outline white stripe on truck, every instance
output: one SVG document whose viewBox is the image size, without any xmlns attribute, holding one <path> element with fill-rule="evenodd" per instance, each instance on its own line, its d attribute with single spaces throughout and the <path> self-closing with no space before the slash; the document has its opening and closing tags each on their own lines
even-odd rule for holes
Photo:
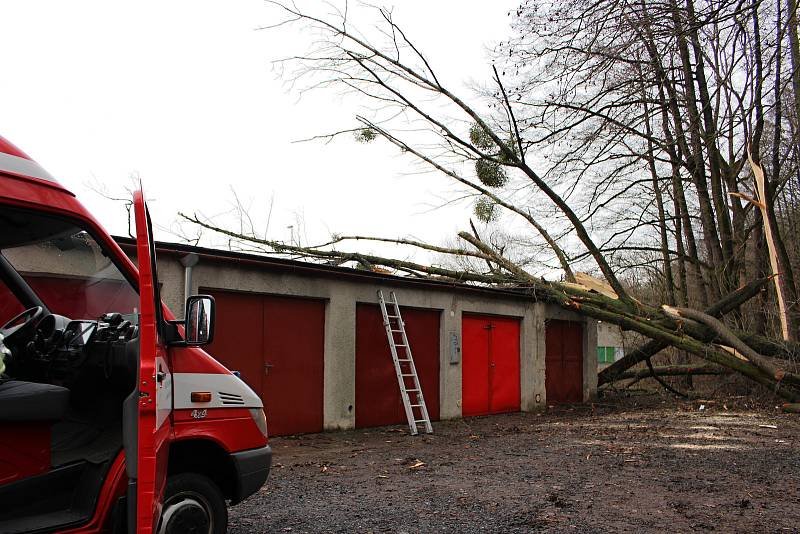
<svg viewBox="0 0 800 534">
<path fill-rule="evenodd" d="M 4 171 L 57 183 L 54 177 L 50 174 L 36 162 L 28 159 L 2 152 L 0 152 L 0 171 Z"/>
</svg>

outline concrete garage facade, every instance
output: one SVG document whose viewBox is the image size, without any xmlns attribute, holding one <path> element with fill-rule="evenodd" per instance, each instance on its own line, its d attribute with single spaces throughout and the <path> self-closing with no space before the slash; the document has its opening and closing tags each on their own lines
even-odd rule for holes
<svg viewBox="0 0 800 534">
<path fill-rule="evenodd" d="M 572 396 L 566 397 L 551 385 L 549 389 L 559 402 L 583 402 L 596 396 L 596 321 L 508 290 L 475 287 L 295 261 L 167 243 L 157 243 L 158 270 L 164 302 L 181 317 L 186 293 L 211 293 L 219 302 L 216 339 L 208 351 L 235 370 L 264 398 L 268 417 L 271 411 L 300 412 L 320 404 L 321 421 L 302 428 L 283 423 L 276 412 L 274 434 L 340 429 L 404 422 L 398 388 L 377 304 L 377 290 L 395 291 L 402 310 L 420 375 L 429 409 L 438 419 L 454 419 L 463 415 L 544 409 L 549 404 L 546 362 L 559 350 L 565 351 L 559 380 L 571 382 Z M 296 366 L 294 383 L 311 387 L 299 392 L 295 386 L 269 385 L 271 372 L 276 381 L 283 370 L 270 360 L 277 355 Z M 134 252 L 133 241 L 125 237 L 117 240 L 130 255 Z M 298 344 L 302 344 L 303 362 L 293 360 Z M 560 344 L 552 336 L 573 336 Z M 397 402 L 395 415 L 390 414 L 392 402 Z M 258 356 L 258 343 L 266 356 Z M 292 329 L 304 331 L 296 336 Z"/>
</svg>

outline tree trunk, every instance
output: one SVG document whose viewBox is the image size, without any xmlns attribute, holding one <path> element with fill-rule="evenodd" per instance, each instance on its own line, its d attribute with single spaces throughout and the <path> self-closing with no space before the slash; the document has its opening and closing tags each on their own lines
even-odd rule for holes
<svg viewBox="0 0 800 534">
<path fill-rule="evenodd" d="M 702 137 L 705 145 L 710 173 L 711 190 L 721 244 L 721 255 L 723 262 L 718 267 L 721 271 L 720 275 L 722 293 L 728 293 L 734 288 L 738 277 L 738 262 L 735 261 L 730 217 L 727 200 L 722 184 L 723 162 L 717 144 L 716 122 L 713 117 L 712 104 L 708 88 L 705 70 L 705 65 L 699 39 L 693 0 L 686 0 L 688 34 L 691 41 L 695 64 L 695 80 L 697 84 L 699 103 L 703 119 Z"/>
<path fill-rule="evenodd" d="M 710 259 L 710 264 L 719 270 L 724 266 L 724 260 L 712 204 L 708 188 L 708 183 L 705 170 L 705 161 L 702 138 L 702 127 L 698 110 L 698 104 L 694 82 L 694 71 L 692 67 L 685 26 L 681 18 L 681 12 L 674 0 L 670 0 L 673 11 L 673 27 L 681 61 L 683 77 L 683 85 L 686 101 L 685 105 L 689 118 L 689 137 L 691 150 L 689 162 L 691 166 L 691 174 L 697 195 L 705 247 Z M 710 289 L 715 300 L 719 298 L 722 293 L 722 287 L 720 283 L 720 276 L 719 272 L 709 271 Z M 672 118 L 676 123 L 682 118 L 678 115 Z"/>
<path fill-rule="evenodd" d="M 693 288 L 690 293 L 696 296 L 698 305 L 703 308 L 708 306 L 709 299 L 707 293 L 707 288 L 703 280 L 694 233 L 680 176 L 681 161 L 679 156 L 681 144 L 676 144 L 669 126 L 669 109 L 674 104 L 666 102 L 665 98 L 663 84 L 659 88 L 660 103 L 662 118 L 662 128 L 666 141 L 672 169 L 672 191 L 675 210 L 676 241 L 685 237 L 689 261 L 688 269 L 686 269 L 686 256 L 681 256 L 680 260 L 684 266 L 683 292 L 686 296 L 686 303 L 690 304 L 688 299 L 690 292 L 685 274 L 687 270 L 691 273 L 691 280 Z M 681 241 L 678 245 L 678 251 L 682 251 L 683 245 Z"/>
<path fill-rule="evenodd" d="M 650 169 L 653 192 L 656 202 L 662 262 L 664 277 L 664 283 L 667 303 L 676 303 L 675 290 L 675 284 L 672 271 L 672 267 L 669 252 L 669 244 L 666 217 L 662 193 L 655 161 L 654 147 L 651 139 L 652 133 L 649 110 L 645 103 L 645 115 L 644 120 L 648 137 L 648 150 L 647 157 L 649 171 Z M 646 102 L 647 98 L 644 90 L 642 87 L 642 100 Z"/>
<path fill-rule="evenodd" d="M 682 376 L 715 375 L 721 375 L 732 374 L 731 370 L 720 367 L 705 365 L 668 365 L 666 366 L 653 366 L 653 372 L 647 368 L 627 371 L 617 375 L 615 381 L 630 379 L 641 379 L 650 377 L 654 372 L 656 376 Z"/>
</svg>

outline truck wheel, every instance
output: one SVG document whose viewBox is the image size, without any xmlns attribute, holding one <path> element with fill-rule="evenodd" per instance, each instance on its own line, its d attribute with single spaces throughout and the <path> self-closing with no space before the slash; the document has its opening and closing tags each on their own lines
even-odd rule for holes
<svg viewBox="0 0 800 534">
<path fill-rule="evenodd" d="M 225 501 L 221 492 L 215 483 L 205 476 L 194 473 L 183 473 L 169 477 L 167 481 L 161 519 L 158 534 L 225 534 L 227 530 L 228 515 Z"/>
</svg>

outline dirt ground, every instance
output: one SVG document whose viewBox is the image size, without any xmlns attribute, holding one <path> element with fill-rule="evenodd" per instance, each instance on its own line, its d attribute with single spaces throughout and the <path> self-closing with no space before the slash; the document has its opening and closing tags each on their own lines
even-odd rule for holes
<svg viewBox="0 0 800 534">
<path fill-rule="evenodd" d="M 591 406 L 553 409 L 544 414 L 513 414 L 435 423 L 433 435 L 410 437 L 405 428 L 395 427 L 272 439 L 275 458 L 269 481 L 260 492 L 230 511 L 231 534 L 294 532 L 571 532 L 642 531 L 800 532 L 800 416 L 779 413 L 774 407 L 753 407 L 747 399 L 683 403 L 651 396 L 632 400 L 621 399 Z"/>
</svg>

